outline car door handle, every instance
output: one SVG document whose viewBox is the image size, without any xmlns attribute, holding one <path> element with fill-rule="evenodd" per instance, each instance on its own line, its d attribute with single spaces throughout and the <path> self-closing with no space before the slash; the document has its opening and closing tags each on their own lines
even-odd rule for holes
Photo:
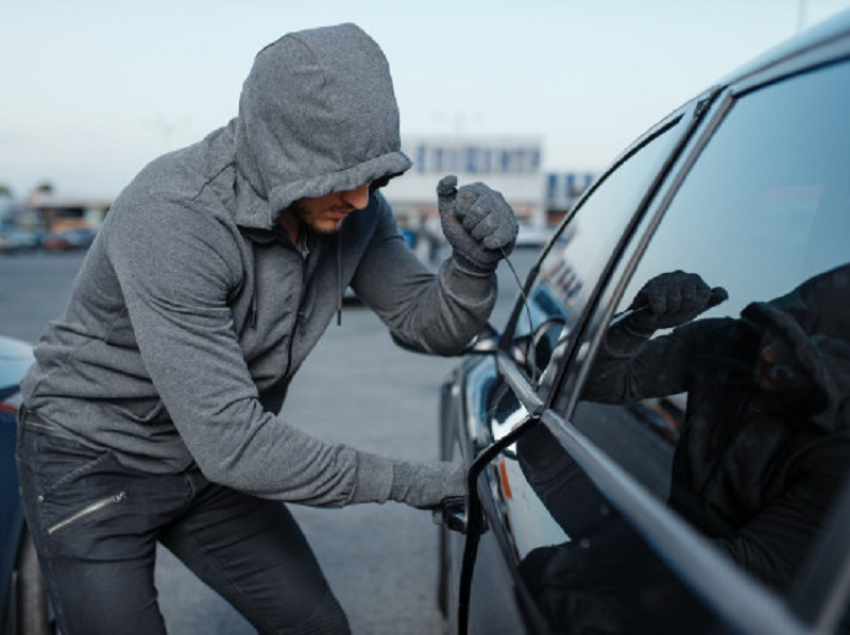
<svg viewBox="0 0 850 635">
<path fill-rule="evenodd" d="M 432 510 L 432 519 L 435 524 L 442 526 L 451 531 L 458 532 L 465 535 L 468 529 L 468 506 L 466 497 L 447 497 L 442 500 L 439 506 Z M 482 513 L 480 528 L 480 533 L 486 533 L 489 528 L 486 518 Z"/>
</svg>

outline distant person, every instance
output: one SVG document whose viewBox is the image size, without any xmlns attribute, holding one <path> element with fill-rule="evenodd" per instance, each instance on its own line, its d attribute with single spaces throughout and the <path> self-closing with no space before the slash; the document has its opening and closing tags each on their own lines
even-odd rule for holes
<svg viewBox="0 0 850 635">
<path fill-rule="evenodd" d="M 400 151 L 399 120 L 388 65 L 378 45 L 357 26 L 347 24 L 289 34 L 260 51 L 242 90 L 238 117 L 197 144 L 152 161 L 117 198 L 79 273 L 64 316 L 50 324 L 35 352 L 36 362 L 21 385 L 25 401 L 19 424 L 18 465 L 26 514 L 63 635 L 153 635 L 166 632 L 153 587 L 156 545 L 159 541 L 241 612 L 260 633 L 348 633 L 347 621 L 299 527 L 282 501 L 324 507 L 393 500 L 419 508 L 435 507 L 444 497 L 465 494 L 463 467 L 445 462 L 415 463 L 390 459 L 314 438 L 278 417 L 292 378 L 339 308 L 347 285 L 384 321 L 396 342 L 423 352 L 444 355 L 460 352 L 486 324 L 497 296 L 495 268 L 514 245 L 517 227 L 513 212 L 501 195 L 480 183 L 457 188 L 455 177 L 444 177 L 437 189 L 442 228 L 453 251 L 434 274 L 405 245 L 379 188 L 412 166 Z"/>
</svg>

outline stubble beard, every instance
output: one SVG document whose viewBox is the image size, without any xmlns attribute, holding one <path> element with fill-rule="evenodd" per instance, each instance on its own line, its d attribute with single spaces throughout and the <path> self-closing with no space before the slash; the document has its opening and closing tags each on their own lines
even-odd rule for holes
<svg viewBox="0 0 850 635">
<path fill-rule="evenodd" d="M 307 213 L 300 201 L 296 201 L 289 205 L 289 210 L 301 222 L 304 227 L 308 227 L 312 230 L 320 234 L 327 235 L 331 235 L 339 231 L 345 219 L 341 219 L 337 221 L 330 220 L 326 223 L 320 223 L 310 217 L 310 214 Z"/>
</svg>

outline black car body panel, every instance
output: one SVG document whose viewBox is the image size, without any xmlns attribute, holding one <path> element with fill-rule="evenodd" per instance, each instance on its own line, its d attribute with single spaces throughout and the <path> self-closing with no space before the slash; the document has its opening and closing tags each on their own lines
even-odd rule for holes
<svg viewBox="0 0 850 635">
<path fill-rule="evenodd" d="M 0 625 L 7 625 L 12 608 L 8 599 L 14 596 L 13 585 L 16 574 L 16 566 L 24 532 L 24 521 L 19 495 L 17 474 L 15 464 L 16 420 L 20 399 L 18 384 L 32 361 L 32 349 L 27 343 L 0 336 L 0 510 L 0 544 L 3 548 L 0 558 Z"/>
<path fill-rule="evenodd" d="M 3 458 L 0 464 L 0 508 L 2 508 L 2 521 L 0 521 L 0 543 L 4 546 L 0 556 L 0 596 L 3 600 L 0 604 L 0 624 L 4 624 L 10 609 L 6 600 L 10 594 L 24 522 L 18 491 L 18 483 L 15 465 L 15 420 L 14 415 L 4 410 L 0 410 L 0 454 Z"/>
</svg>

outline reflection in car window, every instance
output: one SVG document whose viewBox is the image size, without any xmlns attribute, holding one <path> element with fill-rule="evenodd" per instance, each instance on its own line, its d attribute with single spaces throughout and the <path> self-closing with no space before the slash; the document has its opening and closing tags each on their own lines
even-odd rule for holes
<svg viewBox="0 0 850 635">
<path fill-rule="evenodd" d="M 544 425 L 538 424 L 517 442 L 518 462 L 532 489 L 568 538 L 560 541 L 543 542 L 524 554 L 519 565 L 519 573 L 542 615 L 554 633 L 573 634 L 602 634 L 639 633 L 693 635 L 725 632 L 716 620 L 645 543 L 562 448 Z"/>
<path fill-rule="evenodd" d="M 538 618 L 548 624 L 552 633 L 620 633 L 639 632 L 678 635 L 684 632 L 694 635 L 722 632 L 707 611 L 644 544 L 578 467 L 561 449 L 544 424 L 538 423 L 490 463 L 487 474 L 501 526 L 510 527 L 509 545 L 517 562 L 517 571 L 525 591 L 520 597 L 529 597 Z M 500 438 L 528 415 L 512 391 L 503 385 L 489 393 L 487 410 L 491 415 L 490 425 L 494 439 Z"/>
<path fill-rule="evenodd" d="M 635 211 L 649 186 L 662 159 L 669 153 L 676 138 L 674 121 L 605 178 L 577 212 L 574 218 L 560 231 L 556 243 L 541 264 L 540 270 L 529 294 L 529 312 L 534 325 L 536 352 L 536 370 L 542 370 L 548 361 L 553 346 L 565 324 L 573 326 L 586 304 L 590 292 L 606 263 L 611 250 L 621 235 L 628 220 Z M 530 333 L 527 317 L 524 312 L 515 337 Z"/>
<path fill-rule="evenodd" d="M 686 629 L 688 633 L 716 632 L 716 625 L 705 610 L 619 517 L 583 473 L 562 452 L 546 453 L 558 446 L 541 423 L 490 463 L 488 475 L 498 512 L 511 531 L 510 542 L 521 576 L 543 619 L 558 633 L 615 633 L 624 632 L 681 633 L 696 620 L 703 627 Z M 543 263 L 529 294 L 529 310 L 534 326 L 538 365 L 544 366 L 565 325 L 572 328 L 580 317 L 611 252 L 678 137 L 674 122 L 641 148 L 601 182 L 563 232 Z M 492 440 L 501 438 L 528 414 L 513 392 L 504 385 L 489 392 L 486 408 Z M 520 337 L 529 333 L 527 318 L 519 326 Z M 622 575 L 624 557 L 632 576 Z M 656 451 L 669 455 L 667 444 Z M 669 464 L 662 475 L 669 480 Z"/>
<path fill-rule="evenodd" d="M 850 467 L 850 197 L 850 120 L 850 64 L 841 64 L 798 76 L 740 97 L 703 151 L 665 215 L 638 266 L 590 370 L 581 402 L 570 419 L 576 426 L 680 514 L 742 568 L 781 593 L 791 592 Z"/>
</svg>

